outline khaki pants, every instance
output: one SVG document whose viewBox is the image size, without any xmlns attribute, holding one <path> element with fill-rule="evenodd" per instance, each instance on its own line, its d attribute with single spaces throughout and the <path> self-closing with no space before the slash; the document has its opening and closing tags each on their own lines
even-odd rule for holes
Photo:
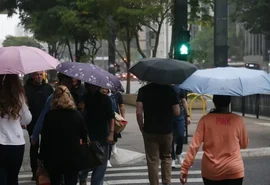
<svg viewBox="0 0 270 185">
<path fill-rule="evenodd" d="M 148 176 L 150 183 L 150 185 L 159 185 L 159 178 L 158 174 L 159 170 L 159 160 L 161 160 L 161 164 L 162 182 L 164 184 L 170 184 L 171 180 L 171 166 L 172 158 L 171 160 L 172 143 L 173 135 L 171 134 L 164 135 L 156 134 L 150 134 L 144 133 L 143 136 L 144 140 L 146 157 L 148 169 Z"/>
</svg>

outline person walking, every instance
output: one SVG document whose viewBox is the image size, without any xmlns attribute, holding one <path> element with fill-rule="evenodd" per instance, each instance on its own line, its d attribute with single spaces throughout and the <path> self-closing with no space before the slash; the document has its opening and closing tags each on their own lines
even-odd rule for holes
<svg viewBox="0 0 270 185">
<path fill-rule="evenodd" d="M 109 145 L 113 144 L 114 128 L 114 112 L 112 108 L 112 104 L 110 98 L 106 95 L 101 92 L 101 88 L 97 86 L 85 83 L 85 87 L 87 92 L 84 99 L 85 106 L 84 111 L 84 117 L 87 127 L 89 136 L 91 141 L 97 141 L 101 146 L 105 154 L 105 158 L 108 159 L 108 155 Z M 89 171 L 93 170 L 91 176 L 91 185 L 103 185 L 105 174 L 107 167 L 107 160 L 103 164 L 93 169 L 89 169 L 83 170 L 79 172 L 80 185 L 86 185 Z"/>
<path fill-rule="evenodd" d="M 30 138 L 33 133 L 33 130 L 35 126 L 37 120 L 45 104 L 48 97 L 53 93 L 53 89 L 50 85 L 46 83 L 43 77 L 44 73 L 43 71 L 39 71 L 32 74 L 31 73 L 31 77 L 27 80 L 25 85 L 24 86 L 25 91 L 29 108 L 32 115 L 32 119 L 31 123 L 27 126 L 27 130 Z M 35 175 L 37 168 L 38 164 L 37 163 L 38 159 L 39 143 L 39 138 L 38 138 L 35 145 L 31 144 L 30 147 L 30 163 L 32 171 L 32 180 L 35 181 L 36 179 L 36 175 Z"/>
<path fill-rule="evenodd" d="M 109 90 L 109 89 L 102 88 L 101 91 L 104 94 L 109 96 L 111 100 L 113 109 L 114 112 L 120 115 L 124 118 L 125 118 L 125 109 L 122 95 L 118 92 L 114 92 Z M 121 133 L 118 134 L 114 133 L 114 144 L 109 145 L 109 154 L 108 158 L 107 167 L 112 167 L 112 165 L 110 161 L 111 157 L 111 153 L 116 154 L 117 151 L 116 144 L 118 140 L 118 138 L 122 138 Z"/>
<path fill-rule="evenodd" d="M 159 185 L 159 177 L 158 173 L 159 169 L 159 162 L 161 159 L 161 163 L 162 183 L 164 185 L 169 185 L 171 182 L 171 161 L 172 163 L 171 154 L 172 150 L 173 130 L 173 116 L 179 116 L 180 114 L 179 100 L 177 95 L 174 89 L 169 85 L 162 85 L 151 83 L 139 89 L 136 108 L 137 120 L 138 124 L 143 136 L 144 141 L 147 164 L 148 170 L 148 177 L 151 185 Z"/>
<path fill-rule="evenodd" d="M 12 74 L 5 75 L 0 75 L 0 185 L 18 185 L 18 175 L 22 164 L 25 148 L 25 141 L 22 126 L 26 126 L 31 122 L 32 116 L 28 108 L 24 91 L 23 87 L 18 75 Z"/>
<path fill-rule="evenodd" d="M 51 110 L 47 114 L 45 117 L 43 127 L 41 141 L 40 153 L 39 158 L 42 162 L 49 175 L 51 185 L 59 185 L 63 182 L 65 183 L 61 185 L 76 185 L 78 180 L 78 173 L 80 169 L 81 171 L 80 164 L 84 161 L 81 161 L 82 155 L 80 147 L 81 141 L 87 141 L 87 136 L 88 132 L 83 118 L 80 112 L 78 112 L 74 101 L 67 87 L 60 85 L 55 90 L 53 97 Z"/>
<path fill-rule="evenodd" d="M 247 148 L 249 141 L 247 131 L 243 119 L 239 116 L 230 112 L 229 111 L 229 106 L 231 102 L 231 97 L 229 96 L 213 95 L 213 101 L 216 108 L 210 111 L 210 113 L 202 117 L 199 122 L 190 145 L 181 169 L 180 180 L 183 185 L 187 183 L 188 170 L 193 163 L 196 155 L 202 143 L 203 143 L 203 152 L 204 152 L 201 165 L 203 181 L 205 185 L 242 185 L 244 176 L 244 166 L 240 150 Z"/>
<path fill-rule="evenodd" d="M 190 117 L 188 113 L 189 112 L 188 108 L 188 104 L 186 98 L 186 94 L 184 90 L 179 88 L 175 85 L 173 87 L 179 97 L 180 101 L 179 105 L 180 107 L 180 116 L 174 116 L 173 121 L 173 134 L 174 136 L 172 144 L 172 168 L 175 168 L 176 166 L 175 160 L 177 159 L 179 164 L 182 165 L 184 158 L 182 154 L 183 150 L 184 140 L 185 140 L 184 136 L 185 128 L 185 124 L 190 125 L 191 121 Z M 176 143 L 176 147 L 175 145 Z"/>
<path fill-rule="evenodd" d="M 47 99 L 45 104 L 42 110 L 42 111 L 39 116 L 36 123 L 31 136 L 31 144 L 34 145 L 36 144 L 39 138 L 40 133 L 41 133 L 45 116 L 51 109 L 51 106 L 53 98 L 53 92 Z M 72 88 L 72 78 L 63 74 L 59 73 L 58 74 L 59 85 L 63 85 L 70 89 Z M 71 95 L 75 97 L 79 99 L 83 99 L 82 98 L 78 98 L 79 97 L 75 94 L 71 93 Z M 75 101 L 76 105 L 79 103 Z"/>
</svg>

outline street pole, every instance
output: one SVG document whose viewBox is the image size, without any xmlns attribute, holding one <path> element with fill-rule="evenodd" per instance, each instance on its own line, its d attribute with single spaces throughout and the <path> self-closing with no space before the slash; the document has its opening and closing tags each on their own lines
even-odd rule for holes
<svg viewBox="0 0 270 185">
<path fill-rule="evenodd" d="M 214 63 L 215 67 L 224 67 L 228 66 L 228 17 L 228 0 L 215 0 L 214 3 Z"/>
<path fill-rule="evenodd" d="M 186 36 L 182 34 L 186 31 L 187 31 L 188 25 L 188 1 L 186 0 L 174 0 L 175 5 L 174 8 L 174 16 L 175 34 L 174 53 L 174 58 L 180 60 L 184 60 L 186 61 L 187 59 L 180 55 L 179 48 L 179 42 L 181 42 L 183 37 L 185 37 Z"/>
<path fill-rule="evenodd" d="M 175 36 L 174 45 L 174 57 L 175 59 L 187 61 L 187 58 L 180 55 L 179 49 L 179 43 L 185 40 L 183 40 L 184 37 L 185 39 L 188 26 L 188 4 L 187 0 L 174 0 L 174 11 L 173 9 L 174 15 L 174 26 L 175 30 L 173 30 L 174 38 Z M 187 144 L 188 142 L 188 127 L 185 123 L 185 138 L 184 143 Z M 185 122 L 186 124 L 187 123 L 187 119 L 185 117 Z"/>
<path fill-rule="evenodd" d="M 116 59 L 116 55 L 115 46 L 116 37 L 114 29 L 114 24 L 112 16 L 109 16 L 109 29 L 108 46 L 108 70 L 111 74 L 115 74 L 114 64 Z"/>
</svg>

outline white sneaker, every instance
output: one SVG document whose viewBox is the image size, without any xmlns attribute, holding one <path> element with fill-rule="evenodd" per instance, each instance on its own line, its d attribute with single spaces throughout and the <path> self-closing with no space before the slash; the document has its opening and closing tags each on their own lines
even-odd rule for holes
<svg viewBox="0 0 270 185">
<path fill-rule="evenodd" d="M 112 153 L 115 154 L 117 153 L 117 148 L 115 143 L 112 147 Z"/>
<path fill-rule="evenodd" d="M 113 167 L 112 166 L 109 159 L 107 162 L 107 167 L 109 168 Z"/>
<path fill-rule="evenodd" d="M 176 168 L 175 160 L 172 160 L 172 165 L 171 165 L 173 169 Z"/>
<path fill-rule="evenodd" d="M 177 155 L 177 160 L 180 165 L 182 165 L 184 160 L 184 156 L 181 155 Z"/>
</svg>

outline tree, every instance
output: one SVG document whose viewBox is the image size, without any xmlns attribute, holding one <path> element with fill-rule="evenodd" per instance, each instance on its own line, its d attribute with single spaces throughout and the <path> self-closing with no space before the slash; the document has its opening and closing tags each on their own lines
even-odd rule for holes
<svg viewBox="0 0 270 185">
<path fill-rule="evenodd" d="M 152 57 L 156 57 L 158 47 L 159 43 L 159 38 L 161 30 L 162 27 L 165 21 L 169 21 L 171 14 L 171 9 L 172 5 L 170 0 L 151 0 L 153 1 L 146 0 L 142 0 L 141 6 L 143 11 L 141 13 L 143 14 L 143 18 L 139 23 L 135 36 L 137 47 L 139 52 L 143 58 L 146 58 L 146 56 L 141 49 L 139 41 L 139 36 L 138 32 L 141 31 L 141 26 L 145 26 L 149 28 L 151 30 L 151 34 L 155 41 L 153 48 Z"/>
<path fill-rule="evenodd" d="M 202 66 L 206 63 L 208 63 L 210 66 L 213 65 L 214 61 L 214 28 L 212 27 L 203 27 L 201 31 L 197 32 L 197 33 L 193 40 L 191 40 L 190 44 L 192 49 L 191 52 L 191 61 L 197 63 L 201 66 Z"/>
<path fill-rule="evenodd" d="M 11 16 L 13 12 L 14 14 L 16 7 L 19 11 L 20 17 L 24 26 L 29 29 L 34 33 L 34 36 L 40 40 L 47 42 L 51 49 L 55 51 L 60 46 L 68 47 L 71 60 L 75 57 L 78 61 L 88 61 L 89 59 L 93 62 L 97 52 L 101 47 L 100 37 L 98 28 L 102 26 L 97 18 L 99 18 L 98 13 L 95 9 L 95 5 L 90 11 L 85 14 L 85 12 L 81 11 L 76 1 L 63 0 L 59 1 L 51 0 L 39 0 L 41 1 L 30 0 L 26 1 L 22 0 L 10 0 L 10 1 L 1 2 L 2 8 L 7 9 Z M 74 45 L 75 50 L 73 55 L 71 45 Z"/>
<path fill-rule="evenodd" d="M 232 1 L 232 6 L 235 8 L 233 13 L 232 16 L 235 21 L 241 23 L 244 27 L 246 29 L 255 34 L 263 34 L 267 36 L 268 37 L 270 37 L 270 13 L 269 15 L 270 7 L 270 1 L 264 0 L 251 1 L 243 0 L 234 0 L 236 1 Z"/>
<path fill-rule="evenodd" d="M 22 45 L 34 47 L 42 49 L 42 48 L 41 44 L 34 39 L 30 37 L 18 37 L 10 36 L 6 36 L 6 38 L 3 42 L 2 44 L 4 47 L 13 46 L 24 46 Z"/>
<path fill-rule="evenodd" d="M 190 43 L 192 48 L 191 53 L 190 61 L 198 64 L 202 67 L 213 67 L 214 63 L 214 27 L 212 26 L 205 26 L 207 27 L 202 27 L 201 31 L 197 32 L 196 36 L 194 38 Z M 243 58 L 244 54 L 243 50 L 244 50 L 243 44 L 244 37 L 243 39 L 244 34 L 240 31 L 237 35 L 235 23 L 233 23 L 229 22 L 230 26 L 228 32 L 229 49 L 228 54 L 229 58 L 233 58 L 234 60 L 241 61 Z"/>
</svg>

